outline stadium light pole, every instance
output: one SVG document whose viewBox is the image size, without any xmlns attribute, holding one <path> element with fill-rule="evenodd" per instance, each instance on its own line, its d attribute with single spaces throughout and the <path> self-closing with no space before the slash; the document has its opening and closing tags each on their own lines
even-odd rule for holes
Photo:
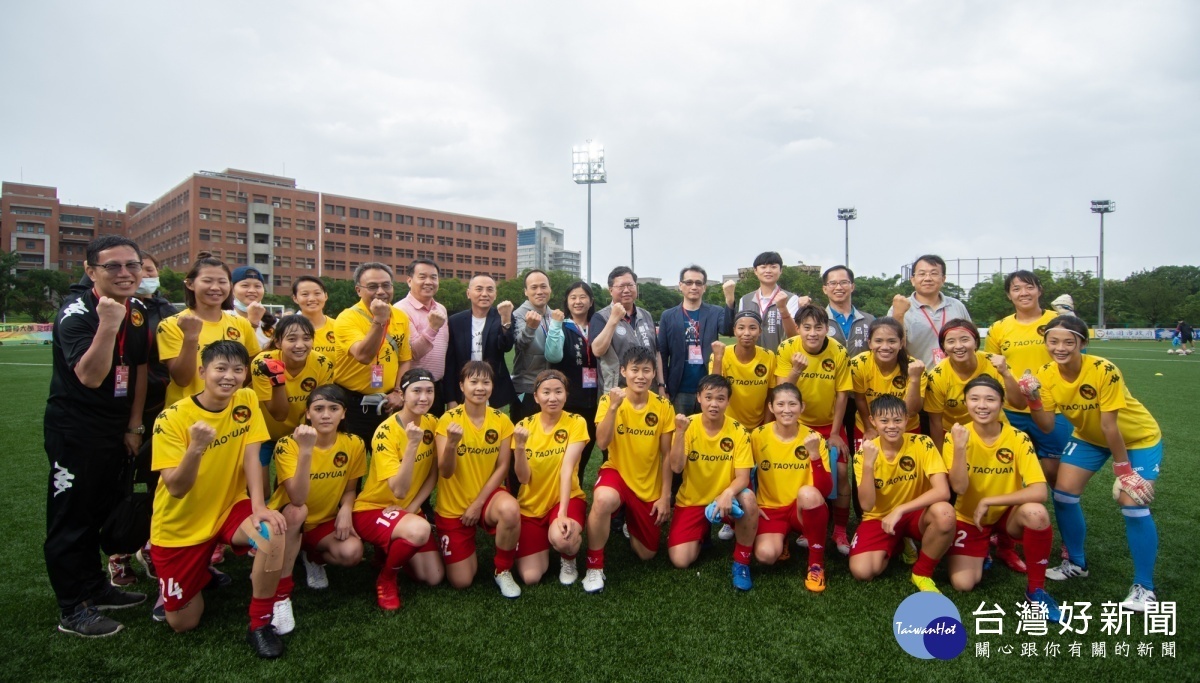
<svg viewBox="0 0 1200 683">
<path fill-rule="evenodd" d="M 857 219 L 857 213 L 855 208 L 838 208 L 838 220 L 842 220 L 845 225 L 845 252 L 843 265 L 849 268 L 849 240 L 848 225 L 849 221 Z"/>
<path fill-rule="evenodd" d="M 640 227 L 640 221 L 638 217 L 632 217 L 624 219 L 624 229 L 629 230 L 630 238 L 631 256 L 630 269 L 636 271 L 634 255 L 634 231 Z"/>
<path fill-rule="evenodd" d="M 588 139 L 583 145 L 577 145 L 573 147 L 573 178 L 575 183 L 588 185 L 587 240 L 587 281 L 590 285 L 592 281 L 592 239 L 591 216 L 591 189 L 593 184 L 601 184 L 606 183 L 606 177 L 604 150 L 603 145 Z"/>
<path fill-rule="evenodd" d="M 1100 240 L 1097 273 L 1099 284 L 1097 329 L 1105 329 L 1104 312 L 1104 215 L 1115 211 L 1116 203 L 1110 200 L 1093 200 L 1091 204 L 1091 212 L 1100 214 Z"/>
</svg>

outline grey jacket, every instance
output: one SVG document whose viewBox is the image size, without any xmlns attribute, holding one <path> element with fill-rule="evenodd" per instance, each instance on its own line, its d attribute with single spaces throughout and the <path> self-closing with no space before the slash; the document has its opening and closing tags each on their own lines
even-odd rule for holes
<svg viewBox="0 0 1200 683">
<path fill-rule="evenodd" d="M 549 368 L 549 364 L 545 358 L 546 335 L 548 331 L 550 308 L 542 312 L 543 320 L 536 330 L 530 331 L 524 320 L 527 313 L 535 310 L 530 301 L 527 300 L 513 312 L 514 353 L 512 373 L 512 378 L 515 391 L 519 394 L 533 392 L 534 380 L 539 373 Z"/>
</svg>

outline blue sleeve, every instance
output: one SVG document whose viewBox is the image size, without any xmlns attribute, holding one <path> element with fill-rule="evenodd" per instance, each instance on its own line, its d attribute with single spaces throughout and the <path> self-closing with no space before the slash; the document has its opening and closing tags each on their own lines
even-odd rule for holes
<svg viewBox="0 0 1200 683">
<path fill-rule="evenodd" d="M 561 361 L 563 357 L 563 345 L 565 337 L 563 330 L 563 323 L 552 318 L 549 322 L 544 351 L 544 355 L 547 362 L 551 364 L 557 363 Z"/>
</svg>

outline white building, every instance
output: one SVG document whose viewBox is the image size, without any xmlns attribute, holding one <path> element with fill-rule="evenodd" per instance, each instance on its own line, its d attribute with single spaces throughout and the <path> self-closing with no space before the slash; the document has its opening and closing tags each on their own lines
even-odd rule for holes
<svg viewBox="0 0 1200 683">
<path fill-rule="evenodd" d="M 564 250 L 564 232 L 549 222 L 535 221 L 534 227 L 517 229 L 517 271 L 521 272 L 529 269 L 556 270 L 565 271 L 579 278 L 581 271 L 581 252 Z"/>
</svg>

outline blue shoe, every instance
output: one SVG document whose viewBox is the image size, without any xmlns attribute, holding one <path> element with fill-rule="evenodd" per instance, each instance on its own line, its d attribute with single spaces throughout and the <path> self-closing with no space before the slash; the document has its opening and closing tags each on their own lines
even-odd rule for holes
<svg viewBox="0 0 1200 683">
<path fill-rule="evenodd" d="M 1027 601 L 1032 604 L 1039 604 L 1045 607 L 1047 617 L 1047 621 L 1056 623 L 1061 621 L 1061 613 L 1059 607 L 1054 599 L 1043 589 L 1039 588 L 1032 593 L 1026 593 Z"/>
<path fill-rule="evenodd" d="M 987 571 L 991 569 L 993 564 L 993 559 L 991 553 L 989 552 L 984 559 L 983 568 L 984 571 Z"/>
<path fill-rule="evenodd" d="M 734 562 L 732 572 L 732 582 L 735 589 L 742 591 L 749 591 L 753 586 L 749 566 Z"/>
</svg>

